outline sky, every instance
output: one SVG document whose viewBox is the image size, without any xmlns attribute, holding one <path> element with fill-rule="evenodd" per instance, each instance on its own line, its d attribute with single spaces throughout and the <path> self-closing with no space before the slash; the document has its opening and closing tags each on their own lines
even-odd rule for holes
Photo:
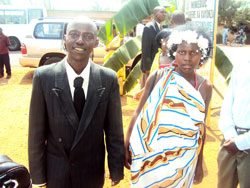
<svg viewBox="0 0 250 188">
<path fill-rule="evenodd" d="M 99 7 L 100 10 L 111 10 L 115 11 L 119 10 L 122 5 L 122 0 L 15 0 L 11 0 L 12 4 L 13 4 L 17 6 L 29 6 L 30 4 L 34 5 L 39 6 L 43 5 L 44 1 L 51 9 L 72 10 L 90 10 L 94 7 Z"/>
</svg>

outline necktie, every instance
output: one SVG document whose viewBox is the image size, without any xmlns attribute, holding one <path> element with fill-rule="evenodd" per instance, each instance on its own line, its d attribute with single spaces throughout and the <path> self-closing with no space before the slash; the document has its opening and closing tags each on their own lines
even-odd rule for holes
<svg viewBox="0 0 250 188">
<path fill-rule="evenodd" d="M 83 82 L 83 78 L 81 77 L 77 77 L 76 79 L 75 77 L 74 84 L 75 89 L 74 92 L 74 104 L 77 114 L 79 118 L 80 120 L 81 118 L 81 116 L 85 102 L 85 96 L 84 91 L 82 87 Z"/>
</svg>

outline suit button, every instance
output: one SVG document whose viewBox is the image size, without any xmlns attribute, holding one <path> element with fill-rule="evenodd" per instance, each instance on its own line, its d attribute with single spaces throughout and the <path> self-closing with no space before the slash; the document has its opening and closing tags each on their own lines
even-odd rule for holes
<svg viewBox="0 0 250 188">
<path fill-rule="evenodd" d="M 62 142 L 62 138 L 58 138 L 58 142 L 61 143 Z"/>
</svg>

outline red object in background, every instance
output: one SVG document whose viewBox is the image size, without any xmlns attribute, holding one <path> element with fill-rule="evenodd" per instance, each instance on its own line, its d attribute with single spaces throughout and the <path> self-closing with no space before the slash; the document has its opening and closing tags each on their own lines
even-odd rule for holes
<svg viewBox="0 0 250 188">
<path fill-rule="evenodd" d="M 21 53 L 23 54 L 27 54 L 27 49 L 25 44 L 22 44 L 21 47 Z"/>
</svg>

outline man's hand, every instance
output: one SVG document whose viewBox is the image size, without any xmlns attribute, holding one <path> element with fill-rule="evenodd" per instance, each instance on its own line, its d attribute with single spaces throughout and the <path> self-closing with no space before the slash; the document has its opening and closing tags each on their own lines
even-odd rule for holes
<svg viewBox="0 0 250 188">
<path fill-rule="evenodd" d="M 234 155 L 239 151 L 240 151 L 237 147 L 235 143 L 232 139 L 225 141 L 223 145 L 223 146 L 227 151 L 229 153 L 232 155 Z"/>
<path fill-rule="evenodd" d="M 111 186 L 115 186 L 115 185 L 119 184 L 120 180 L 117 181 L 113 181 L 112 179 Z"/>
</svg>

